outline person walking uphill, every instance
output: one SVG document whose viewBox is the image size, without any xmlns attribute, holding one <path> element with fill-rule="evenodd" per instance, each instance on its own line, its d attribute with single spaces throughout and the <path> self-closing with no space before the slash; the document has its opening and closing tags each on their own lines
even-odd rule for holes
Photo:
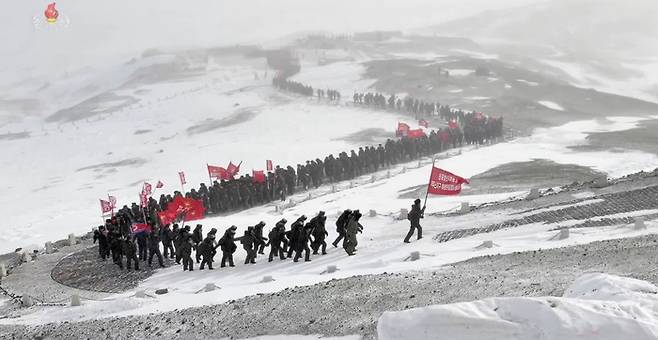
<svg viewBox="0 0 658 340">
<path fill-rule="evenodd" d="M 269 243 L 271 248 L 268 260 L 268 262 L 272 262 L 275 256 L 279 256 L 281 260 L 285 260 L 286 258 L 284 250 L 284 246 L 282 244 L 285 238 L 285 225 L 287 221 L 285 218 L 278 222 L 268 235 L 269 239 Z"/>
<path fill-rule="evenodd" d="M 243 236 L 239 238 L 242 245 L 247 254 L 244 264 L 256 264 L 255 260 L 257 255 L 257 249 L 258 245 L 256 241 L 257 241 L 255 234 L 254 227 L 250 226 L 245 231 Z"/>
<path fill-rule="evenodd" d="M 339 235 L 336 239 L 332 244 L 335 248 L 338 247 L 338 243 L 342 240 L 344 239 L 346 231 L 347 224 L 349 220 L 349 218 L 352 213 L 351 209 L 346 209 L 338 218 L 336 222 L 336 230 Z"/>
<path fill-rule="evenodd" d="M 233 259 L 233 253 L 237 250 L 237 246 L 235 242 L 235 234 L 237 230 L 237 226 L 232 226 L 228 229 L 227 229 L 222 237 L 217 244 L 221 247 L 222 255 L 221 266 L 222 268 L 226 266 L 226 262 L 228 261 L 230 267 L 235 267 Z"/>
<path fill-rule="evenodd" d="M 421 210 L 420 205 L 421 199 L 416 199 L 413 204 L 411 210 L 408 214 L 407 218 L 410 222 L 410 229 L 404 240 L 404 243 L 410 243 L 410 239 L 413 235 L 415 230 L 417 230 L 418 234 L 417 238 L 418 240 L 422 239 L 422 228 L 420 224 L 420 219 L 424 217 L 425 206 Z"/>
<path fill-rule="evenodd" d="M 355 210 L 350 216 L 346 229 L 346 235 L 345 239 L 343 243 L 343 247 L 349 256 L 355 255 L 356 247 L 358 244 L 357 237 L 356 239 L 357 233 L 362 233 L 364 227 L 358 222 L 362 215 L 359 210 Z"/>
</svg>

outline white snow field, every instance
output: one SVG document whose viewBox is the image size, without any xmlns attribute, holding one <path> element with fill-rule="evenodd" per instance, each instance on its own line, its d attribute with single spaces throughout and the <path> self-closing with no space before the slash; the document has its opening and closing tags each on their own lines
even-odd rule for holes
<svg viewBox="0 0 658 340">
<path fill-rule="evenodd" d="M 400 242 L 408 229 L 408 220 L 395 220 L 401 208 L 408 208 L 412 200 L 399 196 L 414 187 L 426 185 L 432 161 L 427 158 L 420 168 L 412 168 L 418 164 L 407 164 L 407 170 L 401 174 L 401 166 L 391 169 L 391 178 L 386 178 L 386 171 L 378 172 L 375 183 L 370 183 L 370 176 L 359 179 L 357 183 L 367 183 L 350 189 L 348 183 L 341 183 L 334 194 L 327 187 L 312 192 L 313 198 L 305 201 L 307 194 L 300 194 L 294 197 L 299 203 L 280 214 L 276 212 L 274 204 L 255 208 L 236 214 L 200 220 L 206 230 L 216 226 L 221 231 L 233 224 L 239 226 L 238 236 L 246 226 L 265 220 L 268 229 L 283 216 L 291 222 L 301 214 L 312 216 L 322 209 L 328 213 L 329 243 L 335 236 L 333 225 L 337 212 L 347 208 L 360 209 L 366 216 L 361 220 L 366 229 L 359 237 L 358 256 L 349 257 L 341 250 L 329 246 L 329 255 L 313 257 L 311 262 L 294 263 L 276 260 L 268 264 L 265 257 L 259 257 L 257 265 L 241 265 L 245 254 L 239 250 L 236 254 L 236 267 L 190 272 L 182 272 L 179 266 L 161 270 L 132 290 L 102 301 L 86 301 L 82 307 L 58 307 L 36 310 L 32 313 L 15 319 L 0 321 L 4 323 L 37 323 L 154 313 L 195 306 L 216 304 L 260 293 L 276 292 L 288 287 L 312 284 L 357 275 L 399 272 L 414 270 L 437 270 L 440 266 L 477 256 L 499 254 L 528 250 L 561 247 L 607 239 L 638 236 L 658 232 L 658 223 L 649 220 L 646 230 L 633 230 L 632 226 L 574 229 L 568 239 L 554 240 L 556 224 L 535 224 L 520 228 L 506 229 L 438 244 L 430 237 L 444 231 L 474 227 L 473 217 L 469 215 L 451 218 L 450 226 L 443 224 L 441 219 L 429 216 L 429 214 L 457 208 L 463 202 L 476 204 L 509 198 L 526 196 L 527 192 L 520 192 L 490 195 L 467 195 L 455 197 L 430 197 L 427 209 L 428 217 L 422 221 L 426 238 L 408 245 Z M 614 118 L 609 120 L 577 122 L 550 129 L 539 129 L 531 136 L 511 142 L 471 150 L 439 162 L 440 166 L 464 176 L 469 177 L 501 164 L 543 158 L 562 163 L 583 164 L 616 176 L 627 173 L 631 170 L 649 170 L 658 166 L 658 159 L 652 155 L 632 151 L 612 155 L 606 152 L 585 153 L 568 150 L 566 146 L 584 143 L 585 134 L 579 131 L 604 131 L 629 129 L 637 123 L 636 119 Z M 478 215 L 478 223 L 499 223 L 508 218 L 504 212 Z M 142 290 L 152 295 L 155 289 L 168 288 L 170 293 L 153 299 L 141 299 L 134 297 L 135 293 Z M 217 284 L 221 289 L 212 292 L 198 293 L 208 283 Z M 478 249 L 479 244 L 492 239 L 497 246 L 490 249 Z M 421 259 L 417 261 L 405 261 L 411 251 L 420 251 Z M 563 144 L 556 144 L 553 137 L 557 132 L 563 136 Z M 335 273 L 324 273 L 329 265 L 339 268 Z M 377 212 L 376 217 L 366 217 L 371 208 Z M 271 276 L 275 281 L 262 283 L 264 276 Z M 568 220 L 558 225 L 569 225 Z M 581 204 L 594 203 L 592 199 Z"/>
<path fill-rule="evenodd" d="M 582 275 L 567 289 L 562 297 L 543 297 L 539 298 L 519 297 L 499 297 L 470 302 L 431 306 L 403 311 L 386 312 L 379 319 L 377 328 L 379 340 L 396 340 L 400 339 L 429 340 L 451 339 L 470 340 L 502 340 L 545 339 L 578 340 L 594 339 L 601 340 L 635 339 L 640 340 L 656 339 L 658 335 L 658 287 L 645 281 L 597 273 Z"/>
</svg>

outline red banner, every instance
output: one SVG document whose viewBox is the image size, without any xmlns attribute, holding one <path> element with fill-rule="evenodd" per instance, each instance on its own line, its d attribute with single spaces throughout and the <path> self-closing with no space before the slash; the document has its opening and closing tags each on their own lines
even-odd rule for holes
<svg viewBox="0 0 658 340">
<path fill-rule="evenodd" d="M 420 119 L 418 123 L 420 127 L 421 126 L 427 128 L 429 128 L 429 122 L 424 119 Z"/>
<path fill-rule="evenodd" d="M 180 171 L 182 172 L 178 172 L 181 184 L 183 185 L 186 184 L 186 181 L 184 172 Z"/>
<path fill-rule="evenodd" d="M 203 219 L 205 210 L 202 201 L 189 198 L 185 198 L 177 195 L 172 202 L 168 204 L 167 209 L 164 211 L 157 214 L 163 224 L 168 224 L 178 219 L 189 221 Z"/>
<path fill-rule="evenodd" d="M 266 163 L 266 169 L 269 173 L 269 171 L 273 171 L 273 164 L 272 160 L 267 160 Z"/>
<path fill-rule="evenodd" d="M 237 166 L 230 162 L 226 170 L 229 176 L 232 178 L 240 171 L 240 169 L 241 161 Z"/>
<path fill-rule="evenodd" d="M 108 194 L 108 199 L 112 209 L 116 208 L 116 205 L 117 201 L 116 197 L 112 196 L 109 196 Z"/>
<path fill-rule="evenodd" d="M 145 208 L 146 207 L 148 206 L 148 198 L 144 191 L 140 195 L 140 206 Z"/>
<path fill-rule="evenodd" d="M 414 130 L 409 130 L 407 133 L 407 137 L 412 138 L 412 139 L 426 137 L 426 135 L 422 129 L 416 129 Z"/>
<path fill-rule="evenodd" d="M 396 136 L 400 137 L 405 136 L 406 136 L 410 129 L 410 127 L 408 124 L 399 122 L 396 131 Z"/>
<path fill-rule="evenodd" d="M 152 185 L 147 182 L 145 182 L 143 186 L 142 193 L 146 195 L 146 196 L 150 196 L 152 193 Z"/>
<path fill-rule="evenodd" d="M 253 175 L 253 182 L 258 183 L 263 183 L 266 181 L 266 177 L 264 171 L 252 171 Z"/>
<path fill-rule="evenodd" d="M 216 178 L 222 180 L 226 180 L 231 179 L 226 169 L 222 167 L 207 165 L 209 176 L 209 177 L 214 178 Z"/>
<path fill-rule="evenodd" d="M 112 203 L 104 200 L 100 199 L 100 202 L 102 214 L 108 213 L 112 211 L 113 209 Z"/>
<path fill-rule="evenodd" d="M 462 188 L 463 183 L 469 184 L 469 181 L 461 177 L 439 168 L 433 167 L 428 186 L 428 193 L 436 195 L 456 195 L 460 193 Z"/>
<path fill-rule="evenodd" d="M 459 126 L 456 120 L 454 119 L 453 119 L 449 121 L 448 125 L 450 129 L 457 129 Z"/>
<path fill-rule="evenodd" d="M 148 224 L 144 223 L 132 223 L 131 230 L 133 234 L 141 233 L 146 232 L 151 232 L 151 228 Z"/>
</svg>

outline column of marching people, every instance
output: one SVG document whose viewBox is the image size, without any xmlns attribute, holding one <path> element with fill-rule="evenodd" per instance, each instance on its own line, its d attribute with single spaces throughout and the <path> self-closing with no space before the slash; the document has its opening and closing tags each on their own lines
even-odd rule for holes
<svg viewBox="0 0 658 340">
<path fill-rule="evenodd" d="M 289 222 L 284 218 L 278 221 L 265 237 L 266 222 L 261 221 L 253 226 L 248 226 L 242 235 L 236 235 L 238 229 L 236 225 L 228 228 L 219 237 L 217 228 L 211 228 L 204 236 L 203 225 L 197 224 L 193 231 L 189 225 L 180 226 L 176 223 L 128 235 L 122 235 L 116 218 L 109 219 L 93 233 L 94 243 L 98 242 L 99 258 L 104 261 L 110 258 L 120 269 L 131 269 L 140 270 L 140 262 L 144 262 L 151 268 L 155 258 L 159 267 L 165 267 L 165 258 L 169 258 L 182 266 L 183 270 L 193 271 L 195 262 L 199 265 L 199 269 L 214 269 L 215 256 L 221 252 L 221 267 L 235 266 L 233 257 L 240 243 L 246 254 L 244 265 L 255 264 L 258 255 L 264 255 L 269 246 L 268 262 L 272 262 L 277 258 L 284 260 L 292 258 L 293 262 L 297 262 L 303 257 L 305 261 L 311 261 L 311 255 L 326 255 L 328 231 L 326 226 L 327 216 L 321 211 L 308 221 L 304 214 L 290 224 L 290 230 L 285 225 Z M 358 243 L 356 235 L 364 230 L 360 220 L 362 216 L 359 210 L 347 210 L 342 212 L 335 222 L 337 238 L 331 243 L 336 249 L 342 241 L 342 247 L 349 256 L 355 255 Z"/>
</svg>

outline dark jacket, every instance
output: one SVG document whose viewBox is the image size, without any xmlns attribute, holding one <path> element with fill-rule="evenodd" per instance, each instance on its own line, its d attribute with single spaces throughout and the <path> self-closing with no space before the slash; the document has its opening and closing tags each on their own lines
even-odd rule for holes
<svg viewBox="0 0 658 340">
<path fill-rule="evenodd" d="M 420 219 L 424 217 L 423 216 L 425 208 L 421 209 L 419 204 L 413 204 L 412 207 L 411 211 L 409 212 L 407 217 L 410 222 L 411 222 L 411 226 L 415 227 L 420 225 Z"/>
</svg>

